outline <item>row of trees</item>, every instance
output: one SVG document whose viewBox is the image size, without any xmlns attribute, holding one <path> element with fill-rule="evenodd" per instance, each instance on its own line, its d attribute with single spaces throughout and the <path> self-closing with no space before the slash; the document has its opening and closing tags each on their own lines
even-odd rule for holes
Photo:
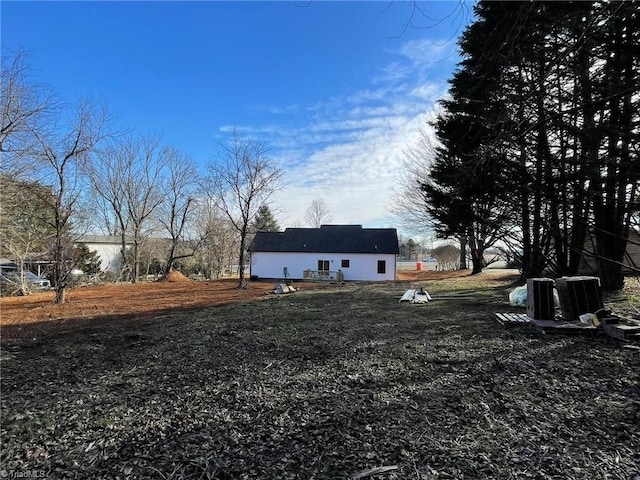
<svg viewBox="0 0 640 480">
<path fill-rule="evenodd" d="M 419 261 L 430 255 L 430 250 L 425 245 L 415 241 L 412 238 L 406 239 L 401 235 L 399 235 L 399 259 L 405 261 Z"/>
<path fill-rule="evenodd" d="M 77 241 L 82 234 L 89 232 L 120 237 L 122 264 L 118 279 L 136 282 L 142 276 L 141 264 L 166 274 L 189 257 L 208 278 L 219 277 L 228 265 L 237 262 L 240 270 L 239 286 L 243 285 L 245 257 L 253 234 L 259 230 L 281 230 L 269 206 L 270 197 L 281 187 L 282 172 L 267 156 L 266 144 L 233 133 L 227 142 L 222 143 L 216 155 L 202 169 L 188 156 L 173 147 L 163 145 L 160 135 L 136 133 L 118 128 L 114 118 L 96 102 L 85 98 L 72 105 L 65 104 L 48 89 L 34 84 L 30 78 L 26 55 L 20 52 L 15 56 L 3 55 L 0 146 L 1 158 L 0 172 L 3 194 L 0 216 L 3 254 L 15 258 L 23 269 L 28 254 L 44 252 L 52 260 L 51 279 L 61 304 L 73 269 L 78 266 Z M 331 220 L 327 205 L 318 198 L 308 208 L 305 220 L 309 226 L 316 227 Z M 153 237 L 161 237 L 162 241 L 149 241 Z"/>
<path fill-rule="evenodd" d="M 152 234 L 170 239 L 162 269 L 169 272 L 177 260 L 192 255 L 204 246 L 209 248 L 211 262 L 218 270 L 230 247 L 237 246 L 242 268 L 251 222 L 280 185 L 281 173 L 265 155 L 265 146 L 259 142 L 234 135 L 207 165 L 205 174 L 201 176 L 192 159 L 171 147 L 164 146 L 157 135 L 137 135 L 117 128 L 113 116 L 91 99 L 81 99 L 73 105 L 64 104 L 49 90 L 31 82 L 25 54 L 21 52 L 13 56 L 3 55 L 0 144 L 3 196 L 1 213 L 3 253 L 23 263 L 28 253 L 45 252 L 52 262 L 51 279 L 56 291 L 56 301 L 62 304 L 71 273 L 76 266 L 74 251 L 78 236 L 89 231 L 121 236 L 121 255 L 127 262 L 127 268 L 121 273 L 133 282 L 138 281 L 143 242 Z M 130 256 L 126 247 L 129 242 L 133 243 Z"/>
<path fill-rule="evenodd" d="M 483 250 L 500 241 L 520 254 L 524 277 L 540 276 L 549 269 L 558 276 L 576 274 L 585 255 L 593 257 L 604 288 L 619 288 L 623 285 L 622 265 L 630 228 L 638 217 L 638 189 L 640 185 L 639 135 L 640 105 L 640 20 L 636 2 L 479 2 L 475 9 L 477 20 L 466 29 L 459 42 L 464 59 L 450 81 L 449 98 L 441 102 L 442 112 L 431 123 L 437 135 L 437 142 L 425 131 L 421 142 L 407 152 L 414 172 L 405 183 L 413 196 L 423 207 L 424 217 L 441 237 L 456 237 L 470 248 L 474 274 L 482 270 Z M 590 235 L 594 237 L 594 251 L 584 249 Z"/>
</svg>

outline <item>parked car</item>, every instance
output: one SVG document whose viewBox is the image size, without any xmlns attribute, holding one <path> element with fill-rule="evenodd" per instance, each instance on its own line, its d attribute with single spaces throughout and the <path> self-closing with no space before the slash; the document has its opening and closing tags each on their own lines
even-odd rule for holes
<svg viewBox="0 0 640 480">
<path fill-rule="evenodd" d="M 29 271 L 24 270 L 22 281 L 21 280 L 19 270 L 14 270 L 4 269 L 0 274 L 0 282 L 4 283 L 3 287 L 12 288 L 19 287 L 24 284 L 28 286 L 29 289 L 34 290 L 47 290 L 51 288 L 50 280 L 41 277 Z"/>
</svg>

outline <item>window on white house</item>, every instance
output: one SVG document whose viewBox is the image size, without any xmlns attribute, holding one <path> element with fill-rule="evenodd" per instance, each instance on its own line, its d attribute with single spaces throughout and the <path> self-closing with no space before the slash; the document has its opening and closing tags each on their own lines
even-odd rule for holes
<svg viewBox="0 0 640 480">
<path fill-rule="evenodd" d="M 348 259 L 342 259 L 341 262 L 341 268 L 349 268 L 350 264 L 350 260 Z"/>
<path fill-rule="evenodd" d="M 329 271 L 329 264 L 330 264 L 329 260 L 318 260 L 318 271 Z"/>
<path fill-rule="evenodd" d="M 384 260 L 379 260 L 377 264 L 377 270 L 378 274 L 385 274 L 386 272 L 386 261 Z"/>
</svg>

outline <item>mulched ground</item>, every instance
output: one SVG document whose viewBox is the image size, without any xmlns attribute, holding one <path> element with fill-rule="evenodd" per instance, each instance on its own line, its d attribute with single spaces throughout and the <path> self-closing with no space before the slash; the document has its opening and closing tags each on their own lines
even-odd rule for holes
<svg viewBox="0 0 640 480">
<path fill-rule="evenodd" d="M 245 288 L 238 290 L 238 278 L 228 278 L 210 281 L 193 281 L 178 272 L 172 272 L 166 277 L 154 282 L 145 282 L 134 284 L 107 284 L 73 288 L 67 291 L 67 302 L 62 305 L 54 305 L 55 295 L 52 291 L 35 293 L 27 296 L 7 297 L 0 298 L 0 324 L 3 338 L 39 337 L 58 332 L 68 333 L 87 328 L 102 328 L 107 325 L 126 324 L 151 320 L 159 316 L 168 315 L 177 310 L 198 309 L 256 299 L 263 299 L 273 293 L 275 281 L 247 282 Z M 398 273 L 399 281 L 426 282 L 440 279 L 468 277 L 468 271 L 440 272 L 418 271 L 402 271 Z M 296 282 L 295 287 L 301 289 L 331 288 L 331 284 L 307 282 Z M 505 278 L 505 272 L 488 272 L 485 278 Z"/>
<path fill-rule="evenodd" d="M 500 326 L 494 318 L 495 311 L 521 311 L 506 302 L 514 277 L 486 274 L 446 279 L 417 278 L 407 283 L 357 284 L 311 289 L 280 296 L 262 294 L 218 306 L 164 307 L 158 312 L 127 318 L 66 332 L 62 328 L 1 340 L 1 468 L 13 474 L 35 472 L 45 478 L 209 478 L 232 479 L 312 478 L 443 479 L 628 479 L 640 469 L 640 352 L 605 336 L 543 335 L 524 326 Z M 397 303 L 405 289 L 422 285 L 433 295 L 464 291 L 471 296 L 419 305 Z M 608 298 L 615 309 L 633 314 L 640 299 L 633 289 Z M 389 467 L 386 473 L 371 473 L 383 466 Z M 164 283 L 175 289 L 183 283 Z"/>
</svg>

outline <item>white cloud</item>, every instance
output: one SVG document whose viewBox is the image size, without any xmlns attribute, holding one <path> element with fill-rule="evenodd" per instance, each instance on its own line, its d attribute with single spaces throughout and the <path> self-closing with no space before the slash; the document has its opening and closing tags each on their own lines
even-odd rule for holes
<svg viewBox="0 0 640 480">
<path fill-rule="evenodd" d="M 392 85 L 397 89 L 405 88 L 417 79 L 423 81 L 437 68 L 451 64 L 457 60 L 458 49 L 456 43 L 450 40 L 441 40 L 420 39 L 407 41 L 399 50 L 393 52 L 401 57 L 397 60 L 381 68 L 381 74 L 373 80 L 376 85 Z"/>
<path fill-rule="evenodd" d="M 350 95 L 346 98 L 346 101 L 353 104 L 359 104 L 363 102 L 374 101 L 383 101 L 388 98 L 391 94 L 397 93 L 397 89 L 387 86 L 388 87 L 379 88 L 372 90 L 363 90 L 355 92 Z"/>
<path fill-rule="evenodd" d="M 436 41 L 428 39 L 419 39 L 417 40 L 410 40 L 403 45 L 400 52 L 410 60 L 415 67 L 422 69 L 434 66 L 441 62 L 451 58 L 456 52 L 456 44 L 451 41 Z"/>
<path fill-rule="evenodd" d="M 334 97 L 312 105 L 299 105 L 288 110 L 293 114 L 297 109 L 299 116 L 293 116 L 286 123 L 286 115 L 280 115 L 289 107 L 273 108 L 284 122 L 247 128 L 240 131 L 265 139 L 274 152 L 274 157 L 284 172 L 285 188 L 273 198 L 273 210 L 279 215 L 281 227 L 292 226 L 301 223 L 312 200 L 320 198 L 326 202 L 335 223 L 355 223 L 370 227 L 395 226 L 389 212 L 399 170 L 403 167 L 405 149 L 417 141 L 419 129 L 424 128 L 428 117 L 438 99 L 446 93 L 447 86 L 443 79 L 437 82 L 428 81 L 430 70 L 441 61 L 451 55 L 452 44 L 420 40 L 406 42 L 396 54 L 400 57 L 398 61 L 386 66 L 381 77 L 372 80 L 372 88 L 355 91 L 344 97 Z M 307 115 L 299 115 L 300 111 L 306 111 Z"/>
<path fill-rule="evenodd" d="M 434 84 L 423 84 L 418 86 L 411 91 L 410 95 L 419 99 L 429 102 L 435 102 L 443 97 L 446 93 L 446 86 L 442 85 Z"/>
<path fill-rule="evenodd" d="M 283 165 L 287 186 L 277 197 L 276 202 L 283 218 L 282 226 L 291 225 L 303 218 L 306 210 L 313 199 L 322 198 L 327 203 L 335 223 L 356 223 L 368 226 L 393 226 L 392 220 L 388 218 L 391 196 L 398 172 L 404 161 L 404 150 L 416 140 L 418 130 L 425 125 L 425 114 L 416 114 L 412 116 L 378 119 L 377 125 L 366 126 L 351 142 L 331 144 L 311 154 L 304 162 L 294 165 Z"/>
</svg>

